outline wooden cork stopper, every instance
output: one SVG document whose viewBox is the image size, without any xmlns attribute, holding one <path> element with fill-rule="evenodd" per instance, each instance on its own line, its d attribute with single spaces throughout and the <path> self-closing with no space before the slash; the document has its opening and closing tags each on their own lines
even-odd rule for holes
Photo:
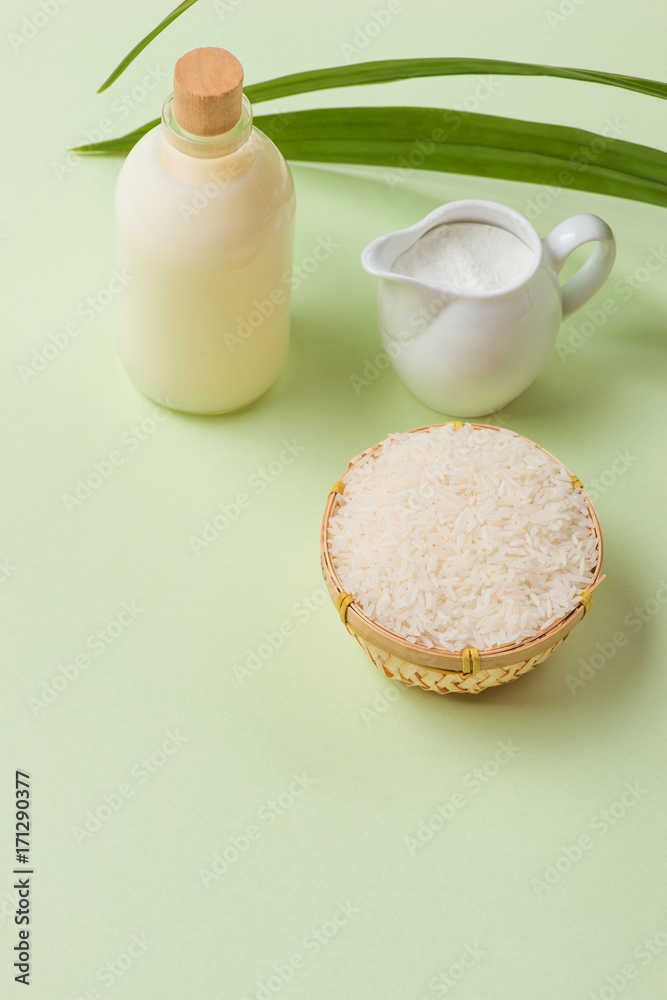
<svg viewBox="0 0 667 1000">
<path fill-rule="evenodd" d="M 214 136 L 228 131 L 234 127 L 241 118 L 242 109 L 243 68 L 237 59 L 227 50 L 214 47 L 194 49 L 180 58 L 175 66 L 174 77 L 173 115 L 179 126 L 191 134 L 201 136 Z"/>
</svg>

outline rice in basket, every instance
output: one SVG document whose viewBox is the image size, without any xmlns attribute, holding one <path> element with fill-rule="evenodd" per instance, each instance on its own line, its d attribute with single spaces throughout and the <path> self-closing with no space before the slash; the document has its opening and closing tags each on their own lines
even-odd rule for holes
<svg viewBox="0 0 667 1000">
<path fill-rule="evenodd" d="M 584 494 L 574 486 L 567 470 L 533 443 L 507 429 L 494 430 L 448 424 L 415 432 L 390 435 L 375 452 L 355 463 L 343 478 L 345 489 L 329 519 L 328 542 L 330 555 L 341 584 L 368 618 L 406 640 L 457 652 L 469 647 L 483 650 L 532 638 L 576 608 L 580 592 L 592 584 L 598 559 L 598 544 Z"/>
</svg>

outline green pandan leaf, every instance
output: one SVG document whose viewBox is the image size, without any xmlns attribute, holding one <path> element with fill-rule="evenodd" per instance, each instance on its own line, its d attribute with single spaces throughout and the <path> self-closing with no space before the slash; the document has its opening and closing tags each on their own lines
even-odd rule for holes
<svg viewBox="0 0 667 1000">
<path fill-rule="evenodd" d="M 161 119 L 158 118 L 151 121 L 131 132 L 118 138 L 76 147 L 72 147 L 72 151 L 89 154 L 126 155 L 135 144 L 148 132 L 155 127 L 160 124 Z"/>
<path fill-rule="evenodd" d="M 667 84 L 657 81 L 596 71 L 500 60 L 465 58 L 420 58 L 376 61 L 309 71 L 280 77 L 247 87 L 246 94 L 253 103 L 310 92 L 346 86 L 371 84 L 415 78 L 456 75 L 489 75 L 544 76 L 614 86 L 663 99 L 667 98 Z"/>
<path fill-rule="evenodd" d="M 463 114 L 451 110 L 416 107 L 356 107 L 296 111 L 278 115 L 257 116 L 255 123 L 274 140 L 288 160 L 334 163 L 365 164 L 389 168 L 386 181 L 395 187 L 416 168 L 498 178 L 590 191 L 667 206 L 667 154 L 657 149 L 599 135 L 584 130 L 479 114 Z M 86 152 L 126 154 L 149 126 L 123 137 L 79 148 Z"/>
<path fill-rule="evenodd" d="M 147 35 L 138 43 L 118 65 L 100 87 L 97 93 L 105 91 L 124 71 L 134 60 L 141 51 L 170 24 L 183 13 L 196 3 L 198 0 L 185 0 L 169 14 Z"/>
<path fill-rule="evenodd" d="M 667 153 L 645 146 L 600 136 L 584 130 L 479 114 L 462 114 L 456 111 L 415 107 L 358 108 L 309 110 L 255 119 L 258 127 L 272 137 L 286 157 L 293 160 L 376 165 L 391 168 L 387 180 L 396 183 L 417 168 L 575 188 L 667 206 Z"/>
</svg>

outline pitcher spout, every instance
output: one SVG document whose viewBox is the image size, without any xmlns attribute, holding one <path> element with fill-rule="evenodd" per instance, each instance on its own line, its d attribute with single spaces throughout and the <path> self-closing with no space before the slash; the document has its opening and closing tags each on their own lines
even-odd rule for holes
<svg viewBox="0 0 667 1000">
<path fill-rule="evenodd" d="M 436 298 L 441 305 L 452 302 L 458 297 L 458 293 L 431 284 L 424 280 L 392 270 L 399 256 L 412 247 L 422 233 L 423 223 L 418 226 L 386 234 L 375 239 L 362 251 L 361 260 L 362 266 L 367 273 L 381 280 L 382 285 L 387 281 L 396 289 L 397 295 L 402 287 L 404 294 L 421 297 L 427 296 L 429 301 Z"/>
<path fill-rule="evenodd" d="M 380 236 L 367 245 L 361 256 L 361 264 L 365 271 L 375 277 L 390 280 L 398 280 L 401 276 L 392 272 L 392 267 L 402 250 L 398 249 L 397 239 L 401 234 L 397 232 Z"/>
<path fill-rule="evenodd" d="M 387 233 L 378 237 L 368 244 L 361 254 L 361 264 L 365 271 L 377 278 L 404 286 L 412 286 L 414 290 L 422 290 L 430 294 L 439 293 L 450 301 L 456 297 L 456 293 L 431 284 L 421 279 L 394 271 L 394 266 L 398 258 L 412 247 L 425 233 L 444 222 L 449 221 L 449 217 L 452 212 L 452 205 L 444 205 L 436 209 L 420 221 L 407 228 Z"/>
</svg>

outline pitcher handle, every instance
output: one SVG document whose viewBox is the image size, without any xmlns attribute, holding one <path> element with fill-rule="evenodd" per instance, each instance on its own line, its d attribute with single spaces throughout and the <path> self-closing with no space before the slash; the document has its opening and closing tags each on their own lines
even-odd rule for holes
<svg viewBox="0 0 667 1000">
<path fill-rule="evenodd" d="M 578 214 L 558 224 L 543 241 L 545 249 L 554 270 L 558 275 L 571 251 L 586 243 L 597 242 L 596 246 L 588 259 L 574 276 L 561 287 L 562 295 L 562 318 L 566 318 L 581 307 L 598 291 L 610 274 L 616 255 L 616 243 L 611 229 L 603 220 L 593 214 Z"/>
</svg>

